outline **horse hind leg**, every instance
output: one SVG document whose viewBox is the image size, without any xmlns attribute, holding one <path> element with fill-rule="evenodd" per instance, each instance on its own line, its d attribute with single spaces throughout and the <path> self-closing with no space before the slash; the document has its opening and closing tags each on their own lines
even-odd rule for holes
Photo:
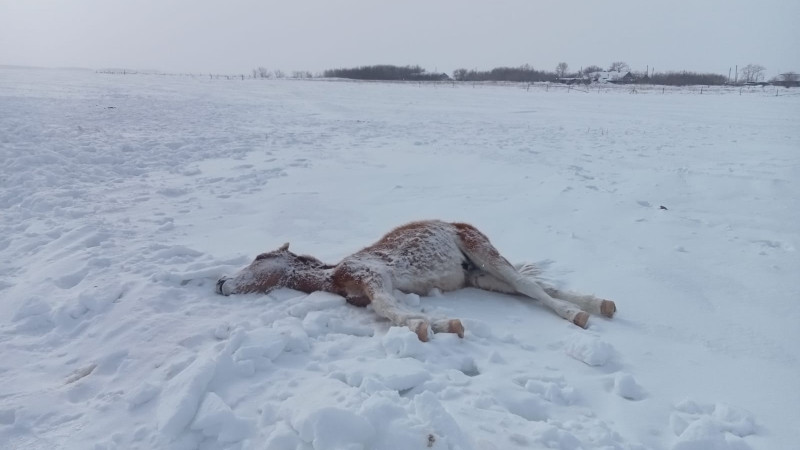
<svg viewBox="0 0 800 450">
<path fill-rule="evenodd" d="M 612 318 L 616 310 L 616 306 L 614 302 L 610 300 L 599 298 L 593 295 L 582 294 L 576 292 L 560 290 L 539 280 L 542 270 L 538 265 L 530 263 L 514 264 L 514 266 L 520 274 L 530 278 L 542 287 L 548 295 L 555 298 L 567 301 L 576 305 L 583 310 L 593 314 L 597 314 Z"/>
<path fill-rule="evenodd" d="M 479 288 L 485 290 L 509 294 L 522 294 L 540 301 L 544 304 L 552 309 L 563 318 L 571 321 L 575 324 L 584 328 L 587 326 L 588 316 L 585 312 L 579 311 L 563 302 L 558 297 L 554 296 L 545 288 L 544 292 L 552 298 L 551 302 L 544 297 L 535 297 L 521 292 L 510 283 L 487 272 L 481 271 L 476 271 L 468 275 L 467 282 L 468 286 Z M 536 283 L 535 279 L 530 281 Z"/>
<path fill-rule="evenodd" d="M 597 314 L 612 318 L 616 312 L 616 306 L 614 301 L 600 298 L 591 295 L 581 294 L 573 292 L 559 290 L 551 286 L 541 285 L 547 294 L 555 298 L 567 301 L 576 305 L 582 309 L 593 314 Z"/>
<path fill-rule="evenodd" d="M 522 275 L 536 283 L 551 297 L 571 303 L 583 310 L 592 314 L 599 314 L 611 318 L 617 310 L 614 301 L 599 298 L 592 295 L 586 295 L 557 289 L 536 279 L 542 270 L 533 264 L 515 264 L 514 268 Z M 506 282 L 497 278 L 485 271 L 476 270 L 468 275 L 467 282 L 469 286 L 491 291 L 512 294 L 518 293 L 513 286 Z"/>
<path fill-rule="evenodd" d="M 465 224 L 456 224 L 459 241 L 459 247 L 478 269 L 485 272 L 512 288 L 514 293 L 522 294 L 539 301 L 563 318 L 582 328 L 586 328 L 588 324 L 589 314 L 572 304 L 562 300 L 552 297 L 546 293 L 542 287 L 531 278 L 520 274 L 516 268 L 504 258 L 490 242 L 486 236 L 473 227 Z M 484 279 L 482 283 L 488 283 L 488 279 Z"/>
</svg>

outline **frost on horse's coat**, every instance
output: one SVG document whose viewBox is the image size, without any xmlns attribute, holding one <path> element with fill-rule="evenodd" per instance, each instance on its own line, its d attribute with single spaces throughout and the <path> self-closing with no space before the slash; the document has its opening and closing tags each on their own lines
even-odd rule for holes
<svg viewBox="0 0 800 450">
<path fill-rule="evenodd" d="M 309 293 L 318 290 L 331 292 L 345 297 L 349 303 L 359 306 L 371 305 L 377 314 L 388 319 L 395 325 L 406 326 L 413 330 L 422 341 L 428 341 L 428 331 L 456 333 L 463 338 L 464 329 L 460 319 L 432 318 L 405 308 L 393 297 L 393 290 L 424 295 L 435 289 L 450 291 L 466 287 L 474 287 L 492 291 L 522 295 L 539 301 L 562 317 L 583 328 L 587 326 L 590 313 L 612 317 L 616 310 L 614 301 L 559 290 L 543 284 L 534 277 L 530 266 L 517 268 L 502 257 L 486 236 L 470 224 L 429 220 L 409 223 L 394 229 L 373 244 L 345 258 L 336 265 L 326 265 L 314 257 L 290 253 L 288 243 L 273 251 L 258 255 L 252 263 L 233 277 L 223 277 L 217 282 L 216 291 L 224 295 L 269 291 L 276 288 L 285 287 Z"/>
</svg>

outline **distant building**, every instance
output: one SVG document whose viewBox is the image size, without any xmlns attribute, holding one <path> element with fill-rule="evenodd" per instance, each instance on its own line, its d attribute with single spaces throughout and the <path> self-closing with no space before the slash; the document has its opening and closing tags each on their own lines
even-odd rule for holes
<svg viewBox="0 0 800 450">
<path fill-rule="evenodd" d="M 771 84 L 778 86 L 791 87 L 800 87 L 800 77 L 797 73 L 791 72 L 780 74 L 778 79 L 773 80 Z"/>
<path fill-rule="evenodd" d="M 562 77 L 557 79 L 557 82 L 562 83 L 569 85 L 578 84 L 589 84 L 590 82 L 589 78 L 587 77 Z"/>
<path fill-rule="evenodd" d="M 635 77 L 631 72 L 611 71 L 603 71 L 601 72 L 593 72 L 588 74 L 589 79 L 593 82 L 602 83 L 618 83 L 620 84 L 631 83 L 635 81 Z"/>
</svg>

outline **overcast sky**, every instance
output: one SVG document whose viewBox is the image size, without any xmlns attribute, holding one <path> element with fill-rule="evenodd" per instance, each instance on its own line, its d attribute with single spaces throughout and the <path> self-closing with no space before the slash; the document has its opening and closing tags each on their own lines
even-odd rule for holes
<svg viewBox="0 0 800 450">
<path fill-rule="evenodd" d="M 498 66 L 518 66 L 526 63 L 538 69 L 553 70 L 560 60 L 568 63 L 571 71 L 592 64 L 606 67 L 613 61 L 625 61 L 635 70 L 655 67 L 656 71 L 688 70 L 726 74 L 731 66 L 752 63 L 765 65 L 767 77 L 791 70 L 800 73 L 800 0 L 668 0 L 655 2 L 646 0 L 293 0 L 0 0 L 0 64 L 64 67 L 155 69 L 170 72 L 242 73 L 260 65 L 271 69 L 320 71 L 329 68 L 376 64 L 418 64 L 429 70 L 450 73 L 458 67 L 488 69 Z"/>
</svg>

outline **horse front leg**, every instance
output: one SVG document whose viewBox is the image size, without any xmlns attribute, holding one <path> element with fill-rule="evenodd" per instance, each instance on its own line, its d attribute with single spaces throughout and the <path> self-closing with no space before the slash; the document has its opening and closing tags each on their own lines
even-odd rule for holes
<svg viewBox="0 0 800 450">
<path fill-rule="evenodd" d="M 428 333 L 430 326 L 430 321 L 426 316 L 419 314 L 415 314 L 400 306 L 392 294 L 388 291 L 372 286 L 366 287 L 368 297 L 370 298 L 372 307 L 376 314 L 389 320 L 393 325 L 400 326 L 406 326 L 417 335 L 420 341 L 426 342 L 429 340 Z"/>
<path fill-rule="evenodd" d="M 429 329 L 436 333 L 455 333 L 460 337 L 464 337 L 464 328 L 459 319 L 433 319 L 425 315 L 408 310 L 399 303 L 392 293 L 392 285 L 388 278 L 373 270 L 350 264 L 344 264 L 334 273 L 334 281 L 348 296 L 363 297 L 368 298 L 374 312 L 378 315 L 387 319 L 394 325 L 407 327 L 417 335 L 420 341 L 427 342 L 429 338 Z"/>
<path fill-rule="evenodd" d="M 393 325 L 405 326 L 415 333 L 422 342 L 426 342 L 430 339 L 428 334 L 429 328 L 435 333 L 452 333 L 457 334 L 460 338 L 464 338 L 464 329 L 463 325 L 459 319 L 433 319 L 427 316 L 409 311 L 399 304 L 396 298 L 392 295 L 391 291 L 372 285 L 366 285 L 365 291 L 370 299 L 372 307 L 376 314 L 390 320 Z"/>
</svg>

